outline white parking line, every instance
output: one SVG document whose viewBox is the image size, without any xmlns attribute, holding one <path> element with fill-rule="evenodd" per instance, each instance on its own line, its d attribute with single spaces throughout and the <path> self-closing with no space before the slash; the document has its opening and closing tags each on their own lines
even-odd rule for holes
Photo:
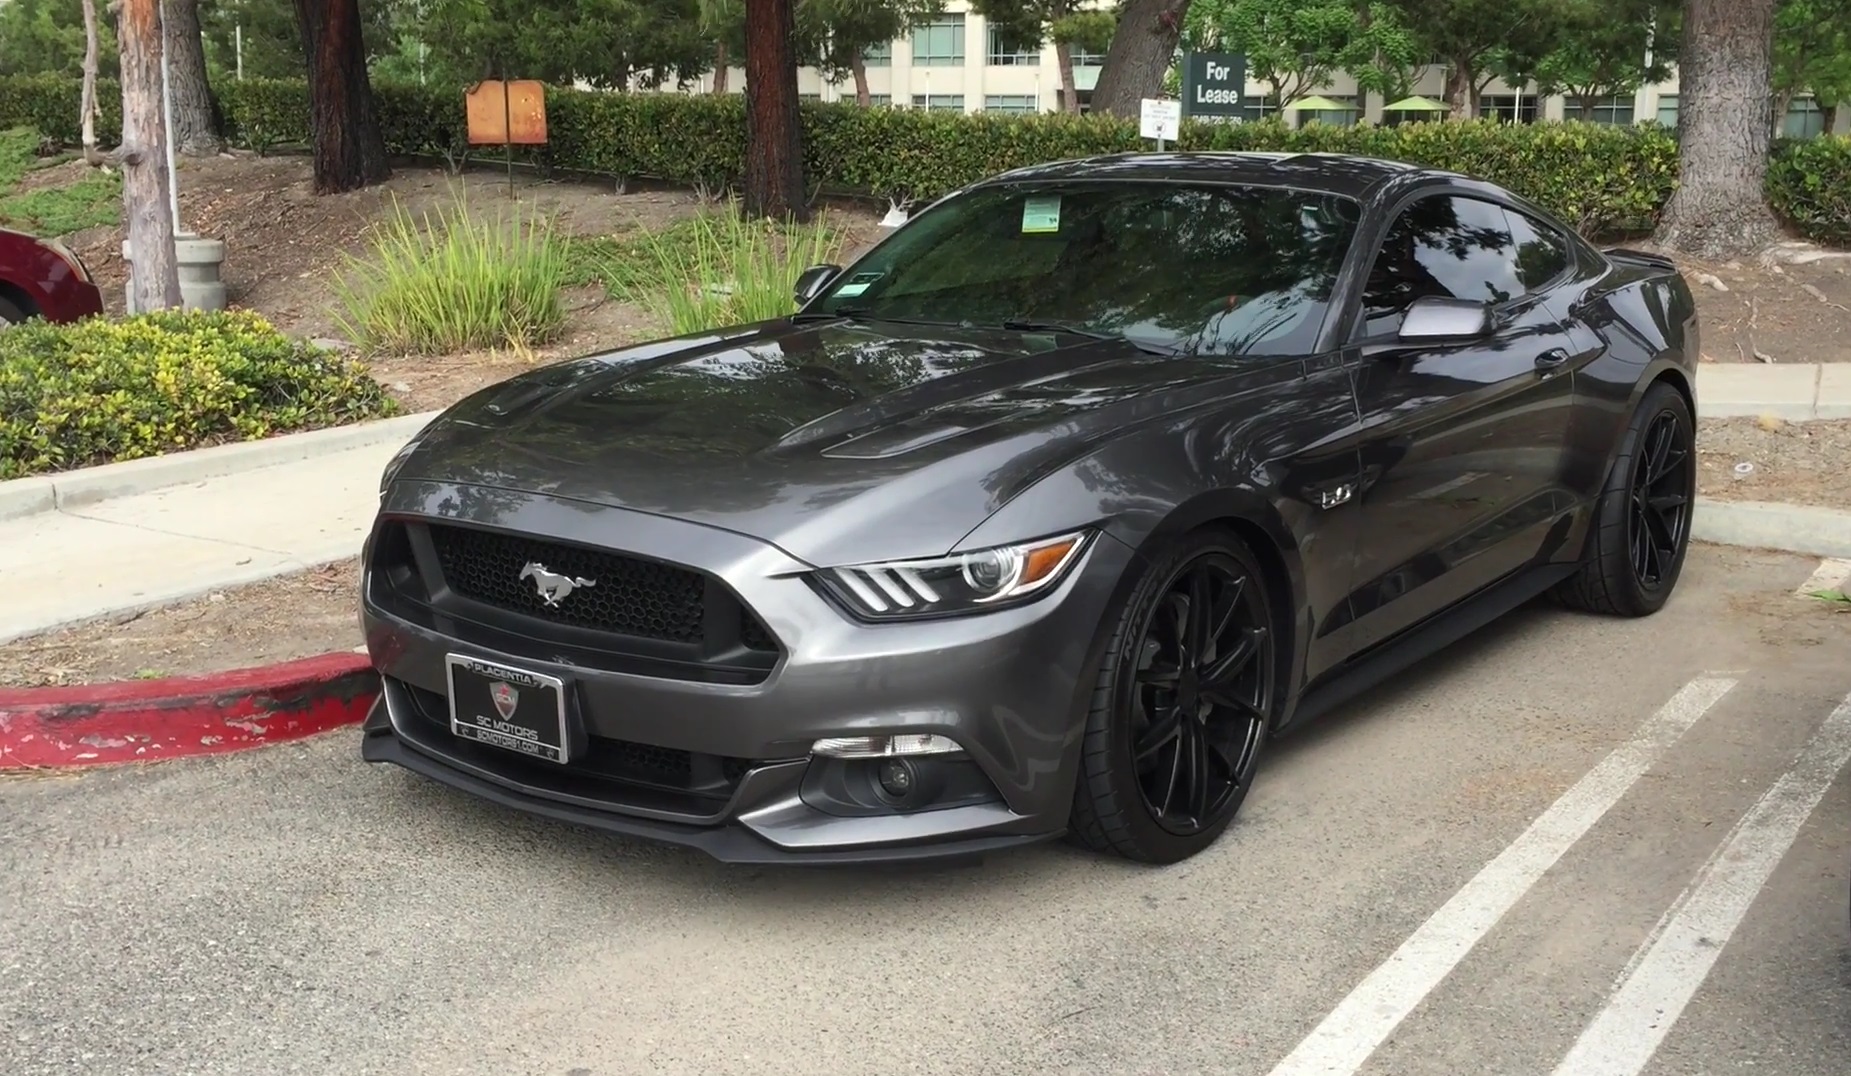
<svg viewBox="0 0 1851 1076">
<path fill-rule="evenodd" d="M 1633 1076 L 1643 1070 L 1704 979 L 1753 902 L 1840 771 L 1851 758 L 1851 697 L 1847 697 L 1818 730 L 1791 770 L 1781 777 L 1745 816 L 1647 940 L 1625 978 L 1555 1071 L 1556 1076 Z"/>
<path fill-rule="evenodd" d="M 1273 1071 L 1271 1075 L 1354 1073 L 1432 989 L 1436 987 L 1492 927 L 1579 838 L 1586 833 L 1681 736 L 1737 683 L 1735 679 L 1707 678 L 1690 681 L 1625 744 L 1614 750 L 1534 821 L 1528 829 L 1453 896 L 1347 996 Z"/>
<path fill-rule="evenodd" d="M 1806 582 L 1797 589 L 1796 593 L 1804 596 L 1823 591 L 1840 590 L 1851 578 L 1851 559 L 1827 559 L 1822 561 Z"/>
</svg>

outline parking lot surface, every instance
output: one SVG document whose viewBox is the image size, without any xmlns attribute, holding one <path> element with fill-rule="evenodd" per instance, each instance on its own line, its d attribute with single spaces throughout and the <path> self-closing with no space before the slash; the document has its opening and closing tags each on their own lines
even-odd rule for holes
<svg viewBox="0 0 1851 1076">
<path fill-rule="evenodd" d="M 353 731 L 222 759 L 0 780 L 0 1070 L 28 1074 L 476 1073 L 578 1076 L 663 1072 L 1120 1073 L 1623 1076 L 1746 1072 L 1841 1076 L 1851 1053 L 1851 617 L 1795 594 L 1817 561 L 1697 546 L 1674 602 L 1658 617 L 1628 623 L 1531 607 L 1271 749 L 1241 817 L 1209 853 L 1169 869 L 1140 868 L 1053 845 L 954 869 L 820 871 L 724 868 L 700 856 L 521 817 L 394 769 L 361 764 Z"/>
</svg>

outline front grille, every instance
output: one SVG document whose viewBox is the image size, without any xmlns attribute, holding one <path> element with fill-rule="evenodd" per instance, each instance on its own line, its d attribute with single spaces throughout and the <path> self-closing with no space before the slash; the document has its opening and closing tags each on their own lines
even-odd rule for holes
<svg viewBox="0 0 1851 1076">
<path fill-rule="evenodd" d="M 661 563 L 583 547 L 459 527 L 431 525 L 428 532 L 447 585 L 458 594 L 484 604 L 556 622 L 606 633 L 696 645 L 704 640 L 706 579 L 697 572 Z M 550 607 L 540 595 L 533 579 L 520 577 L 527 564 L 543 565 L 546 570 L 577 580 L 589 581 Z"/>
</svg>

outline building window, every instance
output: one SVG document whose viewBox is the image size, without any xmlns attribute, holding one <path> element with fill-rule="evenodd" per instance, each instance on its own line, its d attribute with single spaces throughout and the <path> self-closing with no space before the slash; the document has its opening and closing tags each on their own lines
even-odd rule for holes
<svg viewBox="0 0 1851 1076">
<path fill-rule="evenodd" d="M 1039 44 L 1029 45 L 1012 41 L 1001 35 L 995 26 L 989 26 L 987 34 L 988 39 L 986 63 L 990 66 L 1035 66 L 1040 64 Z"/>
<path fill-rule="evenodd" d="M 1609 97 L 1591 99 L 1591 110 L 1585 115 L 1592 123 L 1607 125 L 1630 125 L 1634 119 L 1634 97 L 1630 95 L 1614 95 Z M 1568 119 L 1583 119 L 1583 101 L 1571 97 L 1566 104 Z"/>
<path fill-rule="evenodd" d="M 1515 124 L 1534 124 L 1538 118 L 1538 98 L 1532 95 L 1487 95 L 1480 99 L 1480 116 L 1499 122 Z M 1433 113 L 1437 117 L 1443 114 Z"/>
<path fill-rule="evenodd" d="M 892 107 L 892 98 L 890 94 L 869 94 L 869 101 L 870 107 Z"/>
<path fill-rule="evenodd" d="M 913 107 L 925 110 L 962 112 L 964 108 L 964 95 L 928 94 L 915 94 L 912 98 Z"/>
<path fill-rule="evenodd" d="M 1679 101 L 1679 94 L 1663 94 L 1658 97 L 1656 117 L 1658 123 L 1666 127 L 1675 129 L 1678 123 Z"/>
<path fill-rule="evenodd" d="M 1078 110 L 1082 115 L 1090 112 L 1093 90 L 1075 90 L 1075 98 L 1078 103 Z M 1064 110 L 1066 104 L 1065 89 L 1056 88 L 1055 92 L 1057 105 Z"/>
<path fill-rule="evenodd" d="M 1339 110 L 1298 110 L 1301 125 L 1313 121 L 1329 125 L 1346 127 L 1355 125 L 1362 114 L 1356 95 L 1345 96 L 1327 95 L 1334 102 L 1346 106 Z"/>
<path fill-rule="evenodd" d="M 1270 95 L 1244 95 L 1241 104 L 1241 118 L 1243 122 L 1256 122 L 1278 113 L 1276 99 Z"/>
<path fill-rule="evenodd" d="M 892 61 L 892 42 L 888 42 L 877 45 L 869 46 L 863 53 L 863 62 L 865 67 L 891 67 Z"/>
<path fill-rule="evenodd" d="M 1105 52 L 1092 52 L 1081 46 L 1075 45 L 1070 48 L 1070 58 L 1074 67 L 1103 66 L 1105 58 Z"/>
<path fill-rule="evenodd" d="M 984 111 L 989 112 L 1020 114 L 1033 114 L 1039 111 L 1037 97 L 1031 95 L 986 95 L 984 102 Z"/>
<path fill-rule="evenodd" d="M 915 66 L 962 66 L 965 61 L 965 16 L 961 14 L 939 16 L 911 30 L 912 61 Z"/>
<path fill-rule="evenodd" d="M 1811 138 L 1820 136 L 1825 132 L 1823 111 L 1813 97 L 1799 97 L 1791 100 L 1782 126 L 1782 135 L 1791 138 Z"/>
</svg>

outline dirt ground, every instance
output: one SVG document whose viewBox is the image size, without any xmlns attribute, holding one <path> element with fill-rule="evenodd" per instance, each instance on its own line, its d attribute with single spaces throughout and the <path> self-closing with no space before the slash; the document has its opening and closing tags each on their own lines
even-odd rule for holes
<svg viewBox="0 0 1851 1076">
<path fill-rule="evenodd" d="M 358 559 L 223 591 L 141 613 L 111 617 L 0 645 L 0 686 L 39 686 L 147 679 L 225 671 L 351 649 L 363 643 L 358 622 Z"/>
<path fill-rule="evenodd" d="M 189 231 L 225 240 L 228 250 L 221 271 L 230 305 L 257 310 L 286 332 L 310 338 L 339 339 L 334 311 L 335 281 L 345 254 L 362 254 L 370 227 L 389 218 L 395 200 L 415 219 L 449 205 L 460 187 L 472 212 L 491 216 L 508 208 L 510 196 L 506 173 L 477 168 L 455 176 L 436 168 L 399 166 L 386 184 L 346 194 L 315 197 L 310 191 L 310 161 L 300 156 L 263 157 L 241 152 L 179 163 L 181 219 Z M 647 339 L 660 330 L 643 311 L 610 299 L 600 287 L 573 288 L 563 297 L 571 314 L 563 337 L 527 355 L 499 353 L 377 359 L 371 363 L 375 376 L 412 411 L 432 409 L 535 366 Z M 553 214 L 563 229 L 575 237 L 612 237 L 661 228 L 695 213 L 702 205 L 695 193 L 669 190 L 615 191 L 611 186 L 516 175 L 514 196 L 522 207 Z M 122 229 L 115 227 L 81 231 L 68 240 L 96 275 L 112 314 L 124 311 L 127 267 L 121 257 Z M 850 230 L 850 248 L 859 249 L 876 235 L 879 214 L 856 203 L 829 204 L 828 215 Z M 54 186 L 82 179 L 88 164 L 69 162 L 33 173 L 35 185 Z"/>
<path fill-rule="evenodd" d="M 1851 510 L 1851 420 L 1825 420 L 1796 423 L 1770 418 L 1701 419 L 1698 430 L 1699 492 L 1722 499 L 1786 502 Z"/>
<path fill-rule="evenodd" d="M 1851 362 L 1851 253 L 1776 248 L 1782 256 L 1718 263 L 1700 262 L 1679 256 L 1677 260 L 1693 290 L 1698 307 L 1704 361 L 1801 363 Z M 1626 247 L 1654 250 L 1648 242 L 1629 242 Z"/>
</svg>

